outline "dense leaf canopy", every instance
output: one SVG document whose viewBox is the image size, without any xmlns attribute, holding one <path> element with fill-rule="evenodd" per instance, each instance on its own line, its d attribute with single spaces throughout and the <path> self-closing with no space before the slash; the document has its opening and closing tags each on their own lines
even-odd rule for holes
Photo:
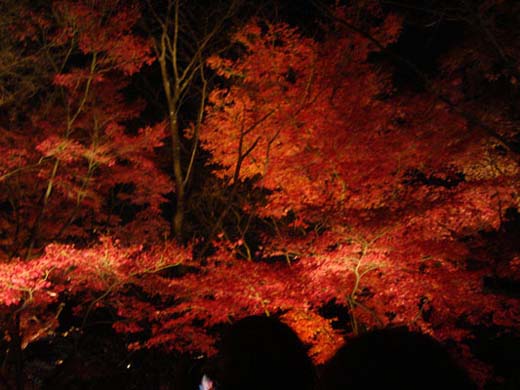
<svg viewBox="0 0 520 390">
<path fill-rule="evenodd" d="M 359 1 L 346 6 L 316 3 L 316 24 L 290 25 L 259 7 L 254 18 L 245 3 L 231 1 L 217 23 L 193 31 L 183 22 L 197 14 L 183 2 L 86 1 L 8 2 L 0 7 L 0 256 L 0 313 L 5 383 L 22 382 L 20 359 L 28 346 L 45 339 L 63 337 L 66 310 L 82 325 L 65 331 L 82 334 L 95 312 L 110 313 L 110 322 L 132 351 L 144 349 L 214 353 L 219 326 L 251 314 L 279 315 L 311 348 L 309 353 L 316 363 L 324 363 L 349 336 L 374 328 L 403 325 L 454 345 L 453 349 L 480 384 L 492 378 L 493 372 L 469 347 L 479 328 L 496 329 L 502 334 L 518 336 L 520 313 L 515 287 L 520 281 L 520 260 L 517 239 L 519 216 L 518 82 L 520 54 L 511 1 L 456 2 L 455 8 L 436 2 L 420 16 L 412 6 Z M 427 32 L 433 22 L 441 31 L 459 31 L 450 42 L 441 42 L 428 66 L 405 56 L 411 33 L 420 26 Z"/>
</svg>

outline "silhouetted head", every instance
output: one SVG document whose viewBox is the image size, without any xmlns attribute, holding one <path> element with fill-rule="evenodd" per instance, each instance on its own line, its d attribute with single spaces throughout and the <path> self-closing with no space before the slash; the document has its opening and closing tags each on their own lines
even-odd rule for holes
<svg viewBox="0 0 520 390">
<path fill-rule="evenodd" d="M 218 390 L 304 390 L 313 388 L 315 375 L 313 365 L 302 342 L 290 327 L 274 318 L 261 316 L 251 316 L 237 322 L 224 334 L 218 369 Z"/>
<path fill-rule="evenodd" d="M 320 390 L 394 389 L 405 390 L 417 389 L 426 390 L 454 389 L 461 390 L 476 388 L 464 370 L 458 366 L 443 346 L 431 337 L 420 333 L 409 331 L 405 328 L 390 328 L 366 333 L 350 341 L 338 351 L 332 359 L 325 366 L 320 379 Z"/>
</svg>

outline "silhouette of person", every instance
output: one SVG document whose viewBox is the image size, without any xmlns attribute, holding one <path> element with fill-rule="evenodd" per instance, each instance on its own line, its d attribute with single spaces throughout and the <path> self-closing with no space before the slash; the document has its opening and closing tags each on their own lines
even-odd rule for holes
<svg viewBox="0 0 520 390">
<path fill-rule="evenodd" d="M 462 390 L 477 389 L 464 370 L 456 364 L 450 355 L 439 342 L 429 336 L 400 327 L 377 330 L 363 334 L 345 344 L 325 366 L 320 376 L 319 390 L 396 389 L 402 390 L 415 389 L 428 390 L 453 389 Z"/>
<path fill-rule="evenodd" d="M 199 387 L 200 390 L 208 390 L 212 389 L 223 390 L 312 390 L 315 383 L 315 376 L 314 367 L 306 352 L 306 348 L 292 329 L 277 319 L 263 316 L 251 316 L 242 319 L 233 324 L 224 335 L 220 355 L 217 361 L 215 374 L 211 376 L 204 376 Z"/>
</svg>

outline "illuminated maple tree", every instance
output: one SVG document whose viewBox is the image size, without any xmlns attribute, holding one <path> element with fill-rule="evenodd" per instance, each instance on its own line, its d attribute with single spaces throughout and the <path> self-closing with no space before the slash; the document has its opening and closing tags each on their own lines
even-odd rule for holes
<svg viewBox="0 0 520 390">
<path fill-rule="evenodd" d="M 396 323 L 417 327 L 441 339 L 470 337 L 470 329 L 457 326 L 462 317 L 468 324 L 492 324 L 515 328 L 520 315 L 514 299 L 486 293 L 481 281 L 485 275 L 494 272 L 492 264 L 481 261 L 472 267 L 466 262 L 472 250 L 469 239 L 478 239 L 483 232 L 497 230 L 506 219 L 506 211 L 518 208 L 518 166 L 514 152 L 503 153 L 499 133 L 513 138 L 510 127 L 497 120 L 495 132 L 481 131 L 462 113 L 439 99 L 439 93 L 411 93 L 395 95 L 391 80 L 391 67 L 383 67 L 371 58 L 397 39 L 400 31 L 400 19 L 395 15 L 380 16 L 379 26 L 371 31 L 369 37 L 346 28 L 352 24 L 351 14 L 340 8 L 335 17 L 337 25 L 322 43 L 304 37 L 288 25 L 253 22 L 236 34 L 235 41 L 245 49 L 239 60 L 216 56 L 208 62 L 225 80 L 223 88 L 212 91 L 211 104 L 201 137 L 203 143 L 222 167 L 218 174 L 236 180 L 255 179 L 258 187 L 269 190 L 264 206 L 256 211 L 263 217 L 289 220 L 286 230 L 265 242 L 264 253 L 291 253 L 300 259 L 285 272 L 299 274 L 294 279 L 284 278 L 286 295 L 296 292 L 308 311 L 333 298 L 350 308 L 352 331 Z M 514 256 L 501 265 L 515 272 Z M 273 304 L 272 295 L 265 293 L 265 300 Z"/>
<path fill-rule="evenodd" d="M 60 24 L 56 25 L 44 15 L 28 21 L 34 24 L 35 33 L 27 37 L 25 29 L 20 37 L 21 45 L 25 39 L 46 39 L 47 50 L 55 50 L 60 54 L 48 59 L 55 70 L 49 77 L 48 91 L 38 107 L 27 114 L 27 120 L 2 128 L 2 143 L 0 147 L 4 156 L 1 167 L 2 203 L 6 206 L 2 218 L 2 250 L 6 256 L 28 256 L 22 251 L 28 248 L 28 252 L 52 240 L 76 237 L 84 237 L 110 219 L 113 226 L 120 226 L 117 214 L 110 210 L 118 201 L 131 203 L 141 208 L 145 219 L 158 214 L 162 195 L 170 190 L 169 179 L 158 171 L 151 160 L 154 148 L 162 145 L 163 129 L 146 127 L 137 130 L 128 128 L 127 123 L 138 116 L 143 106 L 141 101 L 128 102 L 121 92 L 127 83 L 124 78 L 136 73 L 145 63 L 152 61 L 148 41 L 132 34 L 131 29 L 139 17 L 139 11 L 135 7 L 114 2 L 112 12 L 100 5 L 96 7 L 79 2 L 54 2 L 53 7 Z M 112 203 L 107 205 L 106 200 L 108 194 L 112 195 Z M 143 173 L 138 178 L 135 171 Z"/>
<path fill-rule="evenodd" d="M 161 145 L 165 132 L 162 126 L 134 128 L 127 125 L 142 112 L 144 101 L 130 101 L 123 93 L 129 77 L 154 60 L 148 40 L 133 33 L 133 29 L 141 14 L 135 3 L 115 1 L 108 2 L 56 1 L 37 9 L 20 7 L 20 14 L 8 19 L 7 30 L 11 32 L 14 48 L 27 48 L 19 51 L 24 61 L 41 60 L 45 73 L 39 81 L 39 92 L 22 107 L 28 111 L 2 123 L 0 149 L 3 157 L 0 163 L 0 203 L 2 207 L 0 218 L 0 256 L 2 263 L 2 316 L 6 324 L 6 337 L 12 344 L 10 350 L 14 354 L 33 340 L 45 336 L 56 327 L 61 306 L 54 305 L 64 288 L 54 284 L 51 271 L 76 269 L 77 265 L 56 259 L 51 262 L 40 257 L 45 246 L 54 241 L 69 241 L 88 243 L 101 232 L 108 232 L 127 241 L 145 241 L 163 236 L 169 225 L 159 217 L 164 194 L 171 190 L 172 185 L 168 177 L 157 168 L 152 159 L 155 149 Z M 136 209 L 135 216 L 126 226 L 122 222 L 124 206 Z M 75 286 L 80 290 L 89 290 L 102 280 L 97 279 Z M 84 281 L 80 267 L 72 278 Z"/>
<path fill-rule="evenodd" d="M 417 90 L 400 89 L 395 80 L 396 67 L 384 59 L 403 31 L 403 17 L 366 1 L 367 20 L 359 19 L 360 9 L 336 7 L 318 38 L 311 38 L 290 25 L 255 18 L 235 31 L 229 55 L 193 56 L 186 74 L 186 88 L 198 79 L 203 82 L 198 118 L 186 131 L 194 146 L 186 161 L 182 161 L 177 105 L 189 90 L 169 89 L 168 82 L 180 79 L 168 71 L 178 35 L 170 36 L 177 20 L 163 19 L 161 40 L 155 41 L 166 93 L 179 94 L 169 102 L 169 129 L 159 119 L 150 126 L 136 125 L 146 103 L 130 98 L 131 78 L 153 61 L 152 41 L 134 31 L 142 11 L 133 2 L 58 1 L 32 12 L 20 7 L 19 18 L 12 16 L 5 52 L 12 58 L 39 58 L 42 62 L 41 72 L 24 92 L 4 83 L 5 104 L 15 112 L 0 128 L 0 285 L 0 313 L 11 355 L 42 338 L 55 335 L 65 306 L 73 304 L 72 312 L 86 324 L 95 310 L 106 307 L 115 318 L 113 329 L 123 334 L 130 349 L 154 348 L 215 353 L 216 326 L 252 314 L 280 315 L 311 348 L 310 353 L 316 364 L 327 361 L 345 338 L 372 328 L 404 324 L 444 340 L 456 340 L 458 351 L 478 380 L 489 376 L 488 369 L 472 357 L 466 342 L 476 325 L 518 329 L 520 314 L 515 298 L 489 289 L 484 281 L 490 277 L 520 278 L 517 248 L 507 242 L 490 249 L 491 234 L 506 235 L 519 207 L 515 120 L 490 97 L 486 107 L 468 97 L 467 85 L 458 76 L 470 61 L 449 53 L 442 59 L 443 72 Z M 216 175 L 212 182 L 227 185 L 223 208 L 208 203 L 208 237 L 182 246 L 167 239 L 172 223 L 179 238 L 187 202 L 178 209 L 177 222 L 163 219 L 161 205 L 173 188 L 184 188 L 192 173 L 198 139 L 211 155 L 207 170 Z M 323 307 L 330 302 L 346 309 L 349 319 L 336 330 L 336 319 L 323 314 Z M 169 131 L 175 167 L 161 165 L 160 150 Z M 205 102 L 205 75 L 212 72 L 220 79 Z M 237 220 L 237 226 L 225 226 L 229 214 Z M 23 61 L 17 72 L 27 72 Z M 172 0 L 170 11 L 180 4 Z"/>
</svg>

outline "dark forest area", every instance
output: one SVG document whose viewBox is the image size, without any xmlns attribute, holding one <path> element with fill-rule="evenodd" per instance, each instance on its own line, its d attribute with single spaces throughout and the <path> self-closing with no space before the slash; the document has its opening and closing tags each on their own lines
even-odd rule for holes
<svg viewBox="0 0 520 390">
<path fill-rule="evenodd" d="M 221 390 L 232 389 L 245 370 L 241 348 L 249 343 L 266 355 L 302 363 L 267 369 L 281 372 L 315 370 L 315 375 L 277 383 L 281 388 L 309 386 L 316 379 L 332 390 L 333 369 L 347 364 L 351 372 L 365 372 L 359 381 L 387 377 L 402 360 L 415 386 L 424 368 L 391 342 L 384 348 L 376 344 L 392 339 L 428 347 L 442 360 L 448 355 L 481 389 L 520 389 L 520 3 L 513 0 L 353 0 L 349 1 L 215 0 L 2 0 L 0 12 L 0 390 L 81 389 L 214 389 L 206 374 L 224 378 Z M 251 331 L 248 318 L 257 318 L 271 336 L 280 333 L 288 350 L 277 350 L 277 343 Z M 229 334 L 245 325 L 247 337 L 234 341 Z M 420 387 L 437 382 L 425 378 Z"/>
</svg>

